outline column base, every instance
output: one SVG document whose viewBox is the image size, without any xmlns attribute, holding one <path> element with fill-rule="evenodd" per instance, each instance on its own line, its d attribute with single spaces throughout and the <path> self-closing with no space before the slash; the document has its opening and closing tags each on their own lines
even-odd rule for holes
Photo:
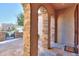
<svg viewBox="0 0 79 59">
<path fill-rule="evenodd" d="M 48 47 L 48 49 L 51 49 L 51 47 Z"/>
</svg>

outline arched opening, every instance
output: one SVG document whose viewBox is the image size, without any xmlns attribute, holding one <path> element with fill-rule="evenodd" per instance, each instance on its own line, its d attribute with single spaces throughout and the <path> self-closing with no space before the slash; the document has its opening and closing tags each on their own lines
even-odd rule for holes
<svg viewBox="0 0 79 59">
<path fill-rule="evenodd" d="M 56 17 L 55 14 L 53 14 L 52 16 L 51 14 L 51 18 L 50 21 L 51 19 L 50 26 L 50 47 L 51 49 L 55 47 L 55 43 L 57 43 L 57 35 L 56 37 L 57 30 L 56 32 L 57 28 L 57 22 L 56 24 L 57 20 L 57 19 L 54 18 Z"/>
<path fill-rule="evenodd" d="M 46 8 L 42 6 L 38 9 L 38 55 L 41 55 L 42 52 L 44 52 L 44 48 L 48 48 L 48 44 L 47 46 L 48 42 L 48 13 Z"/>
</svg>

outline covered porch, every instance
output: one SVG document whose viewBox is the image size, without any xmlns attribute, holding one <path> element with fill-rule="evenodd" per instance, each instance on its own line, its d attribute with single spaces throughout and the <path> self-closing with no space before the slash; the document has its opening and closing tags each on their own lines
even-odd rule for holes
<svg viewBox="0 0 79 59">
<path fill-rule="evenodd" d="M 66 55 L 70 54 L 71 55 L 78 55 L 78 42 L 79 44 L 78 40 L 79 41 L 78 33 L 79 29 L 78 31 L 79 24 L 78 22 L 79 16 L 78 14 L 79 10 L 79 6 L 78 4 L 58 3 L 59 4 L 53 3 L 43 3 L 45 4 L 39 3 L 24 3 L 26 4 L 22 4 L 24 9 L 24 33 L 23 37 L 24 41 L 24 55 L 31 56 L 42 55 L 41 53 L 46 52 L 48 52 L 49 56 L 50 54 L 53 55 L 65 55 L 65 53 L 67 53 Z M 40 21 L 39 15 L 42 15 L 42 30 L 41 30 L 42 32 L 41 39 L 38 39 L 40 38 L 40 34 L 38 35 L 39 30 L 40 32 L 39 27 L 39 19 Z M 41 12 L 41 14 L 40 14 L 38 10 L 42 11 Z M 46 53 L 43 55 L 47 54 L 48 53 Z M 54 52 L 55 54 L 52 53 Z M 41 43 L 40 41 L 41 40 Z"/>
</svg>

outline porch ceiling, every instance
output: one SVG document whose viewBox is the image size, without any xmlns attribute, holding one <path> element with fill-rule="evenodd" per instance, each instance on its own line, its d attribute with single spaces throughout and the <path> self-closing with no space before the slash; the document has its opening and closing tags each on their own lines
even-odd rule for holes
<svg viewBox="0 0 79 59">
<path fill-rule="evenodd" d="M 75 5 L 75 3 L 54 3 L 50 5 L 54 6 L 52 7 L 57 10 L 67 8 L 73 5 Z"/>
</svg>

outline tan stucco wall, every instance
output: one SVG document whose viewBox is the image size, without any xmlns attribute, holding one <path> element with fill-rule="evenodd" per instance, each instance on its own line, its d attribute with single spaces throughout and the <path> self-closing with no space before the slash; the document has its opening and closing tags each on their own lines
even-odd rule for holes
<svg viewBox="0 0 79 59">
<path fill-rule="evenodd" d="M 58 20 L 58 34 L 57 37 L 58 35 L 57 41 L 58 39 L 58 43 L 61 43 L 62 33 L 62 29 L 61 31 L 62 25 L 63 15 L 61 15 L 63 14 L 59 15 Z"/>
<path fill-rule="evenodd" d="M 58 43 L 63 43 L 64 45 L 64 43 L 68 46 L 74 46 L 74 17 L 75 5 L 71 7 L 66 9 L 59 14 L 58 21 Z"/>
</svg>

